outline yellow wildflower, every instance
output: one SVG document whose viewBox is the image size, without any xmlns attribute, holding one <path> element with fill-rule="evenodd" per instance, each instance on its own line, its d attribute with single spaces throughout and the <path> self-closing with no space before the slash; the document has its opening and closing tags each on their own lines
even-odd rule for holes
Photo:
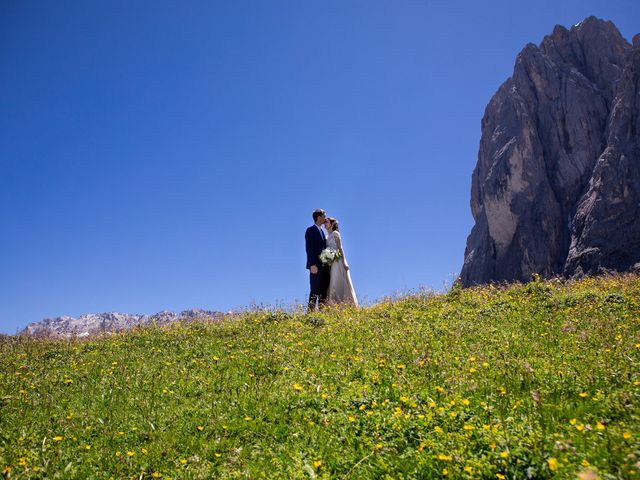
<svg viewBox="0 0 640 480">
<path fill-rule="evenodd" d="M 501 451 L 503 452 L 499 452 L 501 453 L 499 454 L 501 458 L 508 458 L 509 456 L 509 452 L 507 451 Z"/>
<path fill-rule="evenodd" d="M 63 437 L 61 436 L 54 436 L 52 441 L 59 442 L 63 440 Z"/>
<path fill-rule="evenodd" d="M 630 439 L 632 436 L 630 432 L 625 432 L 627 431 L 623 432 L 623 438 L 626 439 Z"/>
<path fill-rule="evenodd" d="M 437 457 L 438 460 L 442 461 L 446 461 L 448 462 L 452 460 L 452 457 L 444 454 L 438 454 Z"/>
<path fill-rule="evenodd" d="M 318 469 L 322 464 L 322 461 L 321 460 L 317 460 L 313 462 L 313 464 L 314 468 Z"/>
<path fill-rule="evenodd" d="M 294 383 L 293 385 L 293 389 L 297 391 L 302 391 L 303 389 L 302 385 L 298 384 L 299 383 Z"/>
<path fill-rule="evenodd" d="M 556 458 L 552 457 L 547 460 L 548 466 L 551 471 L 553 471 L 557 470 L 558 464 Z"/>
<path fill-rule="evenodd" d="M 152 478 L 161 478 L 162 476 L 162 474 L 160 472 L 156 471 L 151 474 Z"/>
</svg>

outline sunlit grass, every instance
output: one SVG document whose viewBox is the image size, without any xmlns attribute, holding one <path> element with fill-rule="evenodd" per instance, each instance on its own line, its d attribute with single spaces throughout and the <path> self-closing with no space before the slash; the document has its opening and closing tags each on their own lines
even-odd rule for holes
<svg viewBox="0 0 640 480">
<path fill-rule="evenodd" d="M 361 310 L 335 310 L 312 316 L 274 311 L 249 312 L 229 320 L 137 331 L 94 340 L 62 341 L 9 338 L 0 343 L 0 475 L 10 478 L 483 478 L 638 478 L 640 423 L 640 278 L 633 276 L 588 279 L 568 284 L 556 281 L 463 290 L 455 287 L 446 295 L 424 294 L 386 302 Z"/>
</svg>

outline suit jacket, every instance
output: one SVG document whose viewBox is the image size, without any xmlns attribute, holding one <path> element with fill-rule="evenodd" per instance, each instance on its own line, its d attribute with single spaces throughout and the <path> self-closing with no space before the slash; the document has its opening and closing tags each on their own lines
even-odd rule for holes
<svg viewBox="0 0 640 480">
<path fill-rule="evenodd" d="M 319 258 L 320 253 L 326 248 L 326 239 L 323 239 L 322 235 L 316 225 L 313 225 L 307 229 L 305 233 L 305 240 L 307 257 L 306 268 L 309 269 L 312 265 L 321 266 Z"/>
</svg>

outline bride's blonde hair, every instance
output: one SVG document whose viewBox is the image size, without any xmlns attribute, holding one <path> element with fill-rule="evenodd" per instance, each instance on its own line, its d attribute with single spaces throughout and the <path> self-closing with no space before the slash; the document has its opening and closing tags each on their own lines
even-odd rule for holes
<svg viewBox="0 0 640 480">
<path fill-rule="evenodd" d="M 339 223 L 336 219 L 332 217 L 328 217 L 328 219 L 332 227 L 332 231 L 339 231 Z"/>
</svg>

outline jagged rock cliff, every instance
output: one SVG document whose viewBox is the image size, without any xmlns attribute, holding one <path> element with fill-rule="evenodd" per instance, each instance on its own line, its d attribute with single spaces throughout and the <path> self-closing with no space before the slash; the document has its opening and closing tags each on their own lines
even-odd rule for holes
<svg viewBox="0 0 640 480">
<path fill-rule="evenodd" d="M 177 322 L 186 322 L 207 320 L 220 318 L 223 314 L 219 312 L 194 309 L 184 311 L 178 314 L 168 311 L 164 311 L 151 315 L 142 315 L 117 313 L 85 314 L 77 318 L 66 316 L 45 319 L 39 322 L 29 324 L 20 334 L 37 337 L 58 337 L 63 338 L 84 337 L 115 332 L 134 328 L 154 325 L 159 326 Z"/>
<path fill-rule="evenodd" d="M 623 38 L 613 23 L 590 17 L 568 30 L 560 25 L 537 46 L 529 43 L 518 55 L 512 76 L 498 90 L 487 106 L 482 121 L 478 161 L 472 177 L 471 206 L 475 224 L 468 238 L 461 278 L 464 286 L 495 281 L 528 281 L 535 272 L 545 277 L 556 275 L 572 276 L 630 269 L 640 261 L 640 36 L 636 35 L 632 46 Z"/>
</svg>

